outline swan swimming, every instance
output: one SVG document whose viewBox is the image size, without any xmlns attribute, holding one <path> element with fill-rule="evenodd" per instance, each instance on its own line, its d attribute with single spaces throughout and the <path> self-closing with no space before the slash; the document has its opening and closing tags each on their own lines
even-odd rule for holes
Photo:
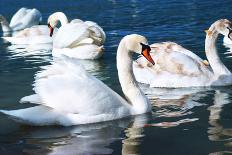
<svg viewBox="0 0 232 155">
<path fill-rule="evenodd" d="M 83 21 L 79 19 L 75 19 L 70 22 L 68 22 L 68 20 L 65 14 L 61 12 L 57 12 L 53 14 L 48 18 L 48 26 L 50 29 L 50 36 L 54 35 L 53 34 L 53 30 L 57 25 L 59 20 L 61 24 L 61 26 L 58 30 L 56 36 L 54 37 L 53 44 L 53 48 L 52 53 L 54 57 L 60 57 L 63 55 L 73 58 L 82 59 L 97 59 L 101 57 L 103 53 L 103 45 L 105 41 L 106 36 L 104 31 L 103 30 L 99 25 L 94 22 L 90 21 L 83 22 Z"/>
<path fill-rule="evenodd" d="M 30 9 L 29 9 L 22 7 L 24 8 L 19 9 L 13 16 L 9 24 L 5 17 L 2 15 L 0 15 L 0 21 L 2 29 L 3 32 L 6 33 L 14 31 L 16 31 L 31 27 L 31 26 L 38 25 L 42 20 L 42 16 L 39 10 L 35 9 L 36 8 Z"/>
<path fill-rule="evenodd" d="M 145 61 L 143 57 L 137 59 L 134 63 L 133 68 L 136 80 L 142 83 L 148 84 L 152 87 L 171 87 L 175 88 L 182 87 L 209 86 L 224 86 L 232 84 L 232 77 L 231 73 L 227 68 L 222 62 L 219 57 L 215 43 L 220 33 L 221 35 L 227 36 L 232 40 L 232 24 L 229 20 L 225 19 L 220 19 L 213 23 L 207 31 L 206 35 L 205 44 L 205 51 L 208 61 L 202 59 L 198 56 L 192 52 L 175 43 L 171 42 L 155 43 L 151 45 L 151 55 L 156 63 L 154 66 L 149 63 Z"/>
<path fill-rule="evenodd" d="M 91 75 L 80 66 L 75 59 L 64 58 L 59 61 L 55 62 L 51 65 L 43 67 L 43 70 L 36 75 L 35 79 L 34 88 L 35 94 L 22 98 L 20 102 L 29 102 L 39 104 L 39 106 L 24 109 L 14 110 L 1 110 L 1 112 L 14 118 L 26 124 L 43 126 L 44 125 L 57 125 L 68 126 L 82 124 L 93 123 L 117 119 L 130 116 L 131 115 L 136 115 L 146 113 L 151 111 L 151 104 L 143 92 L 142 92 L 137 83 L 134 76 L 132 66 L 132 53 L 140 53 L 150 62 L 154 65 L 154 62 L 150 55 L 150 48 L 147 44 L 146 38 L 140 35 L 133 34 L 126 36 L 120 41 L 117 52 L 117 63 L 118 75 L 121 86 L 127 100 L 124 99 L 98 79 Z"/>
</svg>

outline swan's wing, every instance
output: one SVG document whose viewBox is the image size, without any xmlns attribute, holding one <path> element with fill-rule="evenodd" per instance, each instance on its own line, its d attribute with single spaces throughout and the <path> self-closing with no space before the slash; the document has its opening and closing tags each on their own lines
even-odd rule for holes
<svg viewBox="0 0 232 155">
<path fill-rule="evenodd" d="M 148 65 L 148 62 L 143 60 L 145 59 L 141 57 L 137 60 L 137 64 L 138 63 L 143 67 L 149 67 L 155 69 L 155 68 L 160 70 L 158 71 L 164 71 L 169 72 L 174 74 L 191 75 L 195 75 L 202 74 L 202 72 L 206 72 L 210 69 L 205 65 L 203 60 L 198 56 L 190 51 L 184 48 L 177 44 L 170 42 L 165 42 L 163 43 L 152 44 L 151 47 L 156 47 L 154 48 L 156 49 L 152 50 L 151 55 L 155 62 L 156 62 L 156 66 L 159 68 Z"/>
<path fill-rule="evenodd" d="M 11 42 L 11 44 L 39 44 L 52 43 L 53 38 L 49 36 L 50 32 L 47 26 L 45 25 L 36 25 L 29 28 L 24 29 L 15 33 L 12 37 L 1 37 L 5 40 L 9 42 Z M 54 36 L 56 35 L 57 29 L 55 29 L 54 32 Z"/>
<path fill-rule="evenodd" d="M 13 27 L 18 24 L 21 20 L 21 17 L 22 19 L 24 15 L 25 17 L 25 13 L 26 14 L 28 9 L 26 8 L 22 8 L 18 10 L 13 16 L 11 20 L 9 25 L 11 26 L 9 27 Z"/>
<path fill-rule="evenodd" d="M 97 38 L 95 39 L 98 45 L 103 45 L 105 41 L 106 37 L 106 35 L 104 31 L 97 23 L 90 21 L 85 21 L 85 22 L 89 27 L 89 28 L 93 33 L 92 35 Z"/>
<path fill-rule="evenodd" d="M 88 26 L 86 24 L 82 23 L 69 23 L 71 24 L 67 24 L 60 27 L 55 37 L 54 38 L 53 44 L 54 48 L 63 48 L 74 47 L 75 45 L 76 44 L 82 40 L 89 37 L 89 33 Z"/>
<path fill-rule="evenodd" d="M 28 37 L 38 36 L 45 35 L 49 37 L 50 37 L 50 31 L 48 27 L 46 26 L 48 25 L 35 25 L 33 26 L 17 32 L 13 35 L 13 37 L 17 37 L 21 38 Z M 56 34 L 57 30 L 57 28 L 55 28 L 54 31 L 54 35 Z"/>
<path fill-rule="evenodd" d="M 49 66 L 43 67 L 43 70 L 36 75 L 35 80 L 34 86 L 34 90 L 39 97 L 38 97 L 42 104 L 60 111 L 71 113 L 82 114 L 86 115 L 91 114 L 97 115 L 98 114 L 117 113 L 117 111 L 126 112 L 123 110 L 128 110 L 127 106 L 129 106 L 124 99 L 123 99 L 116 93 L 99 80 L 92 76 L 87 72 L 79 65 L 77 61 L 70 59 L 65 57 Z M 37 102 L 34 99 L 33 97 L 33 102 Z"/>
<path fill-rule="evenodd" d="M 140 82 L 149 84 L 155 87 L 179 87 L 196 86 L 205 85 L 209 82 L 209 78 L 212 74 L 210 67 L 204 64 L 203 60 L 193 53 L 189 51 L 185 50 L 186 51 L 179 51 L 183 49 L 179 48 L 177 52 L 177 49 L 173 49 L 169 48 L 169 49 L 165 51 L 162 46 L 160 46 L 150 54 L 156 63 L 154 66 L 150 64 L 142 57 L 136 60 L 134 64 L 134 68 L 136 79 Z"/>
<path fill-rule="evenodd" d="M 164 42 L 160 43 L 155 43 L 150 45 L 150 46 L 156 48 L 150 52 L 153 52 L 151 53 L 160 52 L 178 52 L 190 57 L 196 61 L 200 63 L 201 62 L 203 61 L 200 57 L 191 51 L 187 49 L 176 43 L 172 42 Z"/>
<path fill-rule="evenodd" d="M 72 19 L 74 20 L 70 21 L 70 23 L 85 23 L 80 19 Z"/>
<path fill-rule="evenodd" d="M 73 125 L 75 124 L 70 117 L 69 114 L 63 113 L 55 110 L 49 107 L 45 107 L 47 106 L 39 105 L 41 106 L 37 106 L 23 109 L 15 110 L 0 110 L 0 112 L 11 117 L 12 118 L 16 121 L 23 124 L 40 126 L 51 125 L 61 125 L 68 126 Z M 77 116 L 73 115 L 75 116 L 74 118 Z"/>
<path fill-rule="evenodd" d="M 20 16 L 20 18 L 19 19 L 15 18 L 13 20 L 14 22 L 9 26 L 14 30 L 18 30 L 30 27 L 34 25 L 38 25 L 41 21 L 42 20 L 42 16 L 40 12 L 36 9 L 28 9 L 26 10 L 20 14 L 21 15 L 23 15 L 22 17 Z M 15 16 L 18 17 L 19 17 L 19 16 Z M 17 19 L 17 23 L 16 21 Z"/>
</svg>

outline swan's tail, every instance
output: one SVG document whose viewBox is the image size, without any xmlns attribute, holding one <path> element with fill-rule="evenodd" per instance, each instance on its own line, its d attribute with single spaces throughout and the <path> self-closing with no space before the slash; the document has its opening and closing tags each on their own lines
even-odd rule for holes
<svg viewBox="0 0 232 155">
<path fill-rule="evenodd" d="M 68 126 L 69 121 L 67 119 L 66 115 L 62 113 L 55 111 L 51 108 L 44 106 L 34 106 L 36 107 L 24 108 L 26 109 L 12 110 L 0 110 L 0 112 L 8 116 L 16 121 L 21 123 L 24 124 L 36 126 L 55 125 L 59 125 Z"/>
</svg>

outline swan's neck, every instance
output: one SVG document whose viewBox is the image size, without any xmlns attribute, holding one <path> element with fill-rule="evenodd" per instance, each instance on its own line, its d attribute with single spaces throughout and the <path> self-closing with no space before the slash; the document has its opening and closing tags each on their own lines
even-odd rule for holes
<svg viewBox="0 0 232 155">
<path fill-rule="evenodd" d="M 210 32 L 211 33 L 206 35 L 205 46 L 205 48 L 206 56 L 211 66 L 213 71 L 216 76 L 222 75 L 231 74 L 231 73 L 227 68 L 222 62 L 218 54 L 216 46 L 216 41 L 218 37 L 219 34 L 217 30 L 215 28 L 213 24 L 209 29 Z"/>
<path fill-rule="evenodd" d="M 5 18 L 5 16 L 4 18 L 1 14 L 0 17 L 1 15 L 1 20 L 0 24 L 1 22 L 2 31 L 4 32 L 8 32 L 12 31 L 12 30 L 9 25 L 9 24 Z"/>
<path fill-rule="evenodd" d="M 138 86 L 133 73 L 132 64 L 132 53 L 129 51 L 127 49 L 123 40 L 122 40 L 119 45 L 117 53 L 117 63 L 118 75 L 122 90 L 129 103 L 132 104 L 133 109 L 137 115 L 138 114 L 145 113 L 151 110 L 151 106 L 150 103 L 147 98 Z"/>
<path fill-rule="evenodd" d="M 64 25 L 68 23 L 68 20 L 65 14 L 61 12 L 58 12 L 53 15 L 56 17 L 53 17 L 57 20 L 55 21 L 60 21 L 61 25 Z"/>
</svg>

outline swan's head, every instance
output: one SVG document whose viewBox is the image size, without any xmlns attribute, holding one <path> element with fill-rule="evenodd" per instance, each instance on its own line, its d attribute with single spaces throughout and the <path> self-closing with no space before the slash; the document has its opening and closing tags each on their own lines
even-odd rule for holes
<svg viewBox="0 0 232 155">
<path fill-rule="evenodd" d="M 232 24 L 229 20 L 225 19 L 221 19 L 217 21 L 214 23 L 214 25 L 216 30 L 221 34 L 225 36 L 226 36 L 232 40 Z"/>
<path fill-rule="evenodd" d="M 69 23 L 68 22 L 68 20 L 64 13 L 60 12 L 57 12 L 53 13 L 53 14 L 49 16 L 47 23 L 48 23 L 48 26 L 50 30 L 50 36 L 54 35 L 53 34 L 54 29 L 57 25 L 59 20 L 61 23 L 61 25 Z"/>
<path fill-rule="evenodd" d="M 48 26 L 50 30 L 50 36 L 54 35 L 53 34 L 54 29 L 57 25 L 58 24 L 57 15 L 58 14 L 54 13 L 53 14 L 49 16 L 48 21 Z"/>
<path fill-rule="evenodd" d="M 128 35 L 124 37 L 125 41 L 125 44 L 128 51 L 136 53 L 143 55 L 146 59 L 154 65 L 155 63 L 150 54 L 151 49 L 149 45 L 148 44 L 147 39 L 143 36 L 136 34 L 130 34 L 132 35 Z"/>
</svg>

